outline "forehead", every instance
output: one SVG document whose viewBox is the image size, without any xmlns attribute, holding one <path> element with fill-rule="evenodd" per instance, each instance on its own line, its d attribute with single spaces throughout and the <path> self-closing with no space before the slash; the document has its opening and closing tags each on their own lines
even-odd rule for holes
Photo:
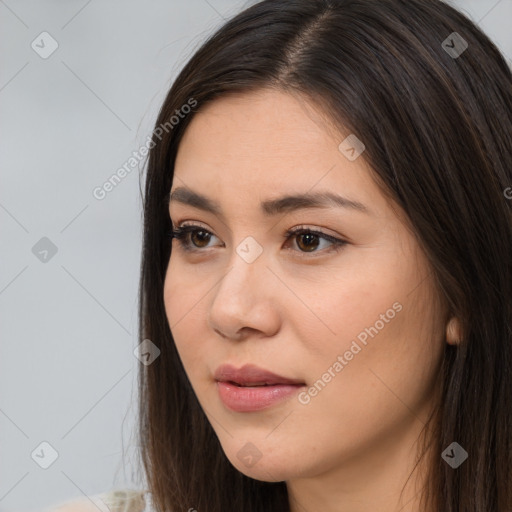
<svg viewBox="0 0 512 512">
<path fill-rule="evenodd" d="M 183 137 L 178 151 L 177 162 L 187 153 L 193 143 L 195 156 L 207 156 L 211 159 L 248 154 L 252 157 L 258 152 L 258 160 L 269 161 L 278 157 L 290 158 L 297 154 L 296 161 L 301 157 L 331 149 L 338 146 L 341 135 L 335 134 L 320 112 L 304 99 L 273 89 L 265 89 L 242 94 L 238 93 L 219 98 L 206 105 L 194 116 Z"/>
<path fill-rule="evenodd" d="M 255 203 L 255 199 L 268 200 L 290 194 L 329 193 L 343 196 L 346 205 L 352 203 L 353 209 L 362 211 L 371 204 L 378 210 L 383 198 L 372 179 L 367 165 L 362 157 L 350 162 L 339 150 L 339 146 L 345 136 L 336 132 L 313 105 L 299 98 L 276 90 L 269 89 L 261 91 L 227 96 L 213 101 L 195 114 L 181 140 L 176 159 L 172 191 L 181 188 L 180 199 L 184 197 L 184 188 L 188 188 L 189 204 L 201 198 L 202 206 L 206 204 L 205 195 L 219 203 L 232 202 L 240 206 Z M 267 201 L 267 206 L 261 205 L 263 213 L 276 208 Z M 191 198 L 190 189 L 204 197 Z M 213 211 L 213 201 L 209 205 Z"/>
</svg>

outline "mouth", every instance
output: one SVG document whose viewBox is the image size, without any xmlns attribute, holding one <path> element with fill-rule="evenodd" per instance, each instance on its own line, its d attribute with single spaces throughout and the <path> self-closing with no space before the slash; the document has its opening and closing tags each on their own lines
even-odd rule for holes
<svg viewBox="0 0 512 512">
<path fill-rule="evenodd" d="M 225 406 L 236 412 L 252 412 L 262 410 L 281 402 L 297 393 L 306 384 L 302 381 L 280 376 L 276 374 L 252 365 L 246 365 L 239 369 L 229 365 L 222 365 L 215 373 L 215 378 L 219 395 Z"/>
<path fill-rule="evenodd" d="M 300 380 L 281 376 L 270 371 L 251 364 L 247 364 L 238 369 L 231 365 L 226 364 L 218 367 L 215 373 L 214 377 L 216 381 L 229 383 L 241 387 L 258 387 L 284 385 L 291 385 L 302 386 L 306 383 Z"/>
<path fill-rule="evenodd" d="M 283 383 L 257 383 L 243 384 L 232 381 L 218 381 L 221 382 L 226 382 L 230 384 L 234 385 L 238 387 L 249 387 L 253 388 L 260 387 L 267 387 L 272 386 L 287 385 Z"/>
</svg>

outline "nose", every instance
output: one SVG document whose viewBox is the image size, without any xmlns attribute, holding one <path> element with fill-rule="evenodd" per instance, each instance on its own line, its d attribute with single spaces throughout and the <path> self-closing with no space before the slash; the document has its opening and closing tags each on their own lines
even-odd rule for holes
<svg viewBox="0 0 512 512">
<path fill-rule="evenodd" d="M 268 267 L 268 263 L 263 254 L 250 263 L 234 251 L 231 265 L 217 286 L 212 296 L 212 301 L 209 307 L 208 322 L 212 329 L 224 338 L 240 341 L 251 335 L 262 337 L 272 336 L 278 332 L 280 324 L 279 291 L 279 281 Z"/>
</svg>

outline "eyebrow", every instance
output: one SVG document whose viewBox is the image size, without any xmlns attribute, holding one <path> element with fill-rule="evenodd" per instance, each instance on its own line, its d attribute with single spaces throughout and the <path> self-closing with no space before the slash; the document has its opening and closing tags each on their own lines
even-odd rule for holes
<svg viewBox="0 0 512 512">
<path fill-rule="evenodd" d="M 361 203 L 327 191 L 298 194 L 289 195 L 274 199 L 271 199 L 261 202 L 260 207 L 263 214 L 268 217 L 303 209 L 318 208 L 340 207 L 349 209 L 367 214 L 371 213 L 369 209 Z M 222 210 L 219 203 L 187 187 L 177 187 L 169 196 L 169 203 L 176 202 L 196 208 L 213 214 L 223 218 Z"/>
</svg>

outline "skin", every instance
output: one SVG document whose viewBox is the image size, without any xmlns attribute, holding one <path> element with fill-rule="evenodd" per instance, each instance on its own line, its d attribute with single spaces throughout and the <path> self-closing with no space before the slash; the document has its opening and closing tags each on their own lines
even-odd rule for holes
<svg viewBox="0 0 512 512">
<path fill-rule="evenodd" d="M 363 155 L 351 162 L 337 147 L 350 133 L 342 134 L 307 100 L 271 89 L 219 98 L 195 114 L 179 146 L 172 188 L 187 186 L 219 202 L 226 219 L 174 201 L 169 209 L 174 228 L 186 221 L 212 233 L 209 240 L 193 237 L 199 253 L 186 253 L 174 239 L 164 286 L 166 313 L 177 348 L 189 380 L 231 463 L 246 476 L 265 481 L 286 481 L 292 512 L 370 512 L 419 512 L 417 494 L 424 482 L 421 471 L 415 470 L 399 502 L 400 493 L 416 461 L 418 437 L 435 402 L 435 373 L 441 360 L 445 340 L 445 311 L 432 283 L 432 271 L 403 215 L 390 204 L 373 180 Z M 403 307 L 365 346 L 338 372 L 308 404 L 300 403 L 296 395 L 261 411 L 245 413 L 231 411 L 220 400 L 213 375 L 218 365 L 253 363 L 280 375 L 304 381 L 306 391 L 319 380 L 365 328 L 369 328 L 397 302 Z M 333 191 L 367 206 L 371 214 L 336 207 L 303 210 L 268 218 L 261 214 L 258 202 L 293 192 L 314 192 L 322 190 Z M 318 238 L 319 247 L 308 253 L 313 244 L 296 236 L 284 243 L 283 233 L 301 224 L 348 241 L 339 252 L 329 252 L 330 242 Z M 261 245 L 263 253 L 250 265 L 236 253 L 236 247 L 249 235 Z M 257 463 L 249 467 L 236 454 L 250 441 L 262 454 Z"/>
</svg>

